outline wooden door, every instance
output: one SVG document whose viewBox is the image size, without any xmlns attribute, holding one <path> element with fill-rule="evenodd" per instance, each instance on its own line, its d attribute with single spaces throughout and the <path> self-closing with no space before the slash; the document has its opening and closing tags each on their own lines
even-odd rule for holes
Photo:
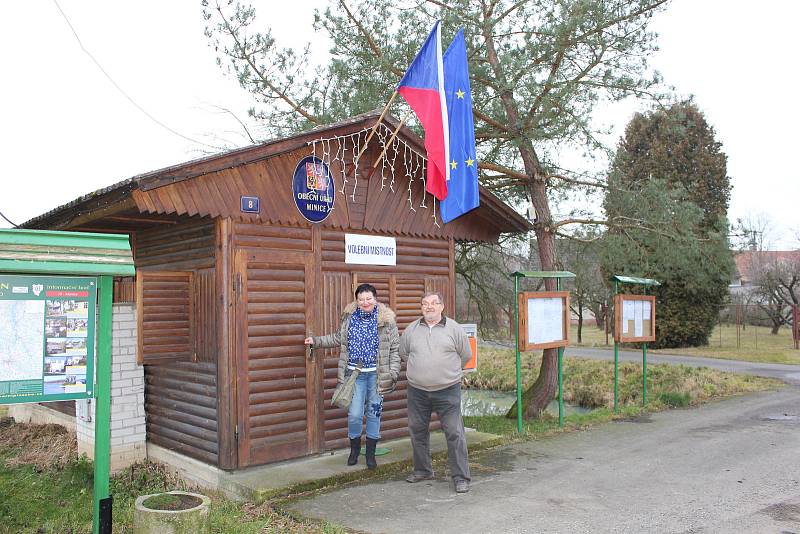
<svg viewBox="0 0 800 534">
<path fill-rule="evenodd" d="M 302 456 L 319 450 L 319 419 L 321 373 L 317 362 L 309 359 L 303 341 L 313 316 L 314 274 L 311 270 L 308 253 L 272 252 L 238 250 L 235 257 L 235 275 L 238 370 L 237 375 L 238 401 L 239 466 L 256 465 Z"/>
</svg>

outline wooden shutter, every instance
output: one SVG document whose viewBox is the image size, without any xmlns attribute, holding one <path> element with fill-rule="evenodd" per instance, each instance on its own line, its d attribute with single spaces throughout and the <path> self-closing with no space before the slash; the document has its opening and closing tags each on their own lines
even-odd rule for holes
<svg viewBox="0 0 800 534">
<path fill-rule="evenodd" d="M 195 357 L 194 328 L 194 305 L 193 301 L 194 277 L 193 272 L 137 271 L 138 363 L 147 365 L 173 361 L 193 361 Z"/>
</svg>

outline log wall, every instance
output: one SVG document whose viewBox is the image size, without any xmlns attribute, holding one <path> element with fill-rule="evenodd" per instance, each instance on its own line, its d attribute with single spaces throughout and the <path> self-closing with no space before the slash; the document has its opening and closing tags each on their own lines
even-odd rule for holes
<svg viewBox="0 0 800 534">
<path fill-rule="evenodd" d="M 191 273 L 192 321 L 195 325 L 190 342 L 191 350 L 178 362 L 174 358 L 145 360 L 145 397 L 148 439 L 154 443 L 214 465 L 218 464 L 217 366 L 217 324 L 215 270 L 215 224 L 213 220 L 196 218 L 176 225 L 138 233 L 136 241 L 136 268 L 146 272 L 176 272 Z M 145 339 L 145 332 L 140 332 L 140 338 Z"/>
</svg>

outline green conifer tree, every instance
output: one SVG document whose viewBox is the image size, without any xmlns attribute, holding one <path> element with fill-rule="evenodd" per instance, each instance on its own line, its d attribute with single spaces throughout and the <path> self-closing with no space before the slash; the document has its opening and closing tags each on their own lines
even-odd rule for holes
<svg viewBox="0 0 800 534">
<path fill-rule="evenodd" d="M 618 226 L 609 228 L 605 241 L 603 263 L 607 274 L 624 274 L 658 279 L 663 284 L 654 291 L 657 297 L 656 348 L 706 345 L 721 307 L 727 299 L 733 264 L 727 237 L 727 211 L 731 188 L 721 143 L 715 140 L 714 131 L 693 102 L 676 103 L 667 109 L 636 115 L 630 122 L 620 143 L 609 174 L 609 187 L 603 204 L 608 218 L 620 222 Z"/>
</svg>

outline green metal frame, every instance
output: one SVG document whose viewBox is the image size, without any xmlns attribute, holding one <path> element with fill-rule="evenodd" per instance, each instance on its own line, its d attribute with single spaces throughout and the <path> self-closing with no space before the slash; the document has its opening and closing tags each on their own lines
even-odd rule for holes
<svg viewBox="0 0 800 534">
<path fill-rule="evenodd" d="M 610 278 L 614 285 L 613 297 L 619 294 L 619 284 L 641 285 L 646 287 L 653 286 L 659 286 L 661 283 L 654 279 L 616 275 Z M 614 346 L 614 412 L 618 413 L 618 392 L 619 388 L 618 384 L 619 348 L 619 343 L 615 338 Z M 643 365 L 642 388 L 643 395 L 642 400 L 643 406 L 647 406 L 647 344 L 645 341 L 642 346 L 643 352 Z"/>
<path fill-rule="evenodd" d="M 518 300 L 519 292 L 519 282 L 521 278 L 556 278 L 557 290 L 561 290 L 561 279 L 566 278 L 575 278 L 576 274 L 566 271 L 517 271 L 511 274 L 514 278 L 514 295 L 515 317 L 516 326 L 515 329 L 516 337 L 515 342 L 516 352 L 515 356 L 516 366 L 517 421 L 517 425 L 518 433 L 522 434 L 522 388 L 521 365 L 521 358 L 519 342 L 519 304 Z M 564 427 L 563 375 L 563 363 L 564 347 L 558 347 L 558 388 L 559 410 L 559 426 Z"/>
<path fill-rule="evenodd" d="M 99 534 L 100 522 L 100 501 L 109 497 L 110 453 L 110 431 L 112 316 L 113 276 L 135 276 L 135 269 L 128 236 L 124 235 L 13 229 L 0 229 L 0 273 L 55 275 L 86 275 L 99 277 L 97 297 L 99 301 L 99 309 L 95 374 L 96 383 L 93 389 L 95 400 L 95 461 L 93 504 L 93 534 Z"/>
</svg>

